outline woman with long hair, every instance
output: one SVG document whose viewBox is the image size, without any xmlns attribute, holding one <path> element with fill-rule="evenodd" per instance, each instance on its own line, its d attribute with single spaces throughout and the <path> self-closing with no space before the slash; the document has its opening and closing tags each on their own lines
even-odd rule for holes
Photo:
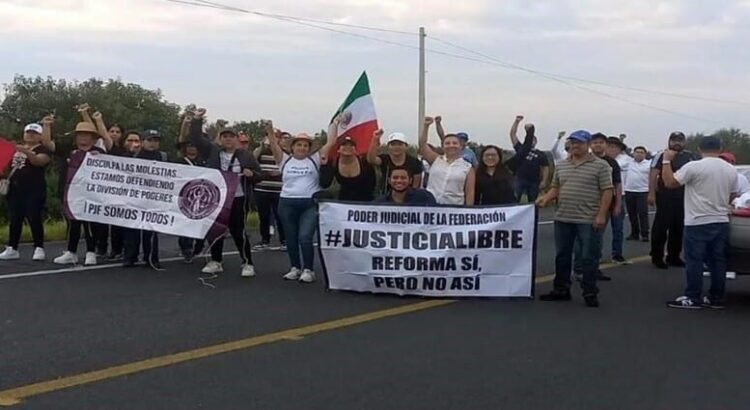
<svg viewBox="0 0 750 410">
<path fill-rule="evenodd" d="M 477 169 L 475 187 L 475 200 L 477 205 L 493 205 L 512 204 L 516 203 L 514 180 L 513 176 L 503 163 L 502 151 L 498 146 L 490 145 L 482 148 L 480 155 L 480 161 Z"/>
<path fill-rule="evenodd" d="M 279 143 L 279 138 L 270 121 L 266 123 L 266 131 L 270 146 L 282 176 L 282 189 L 280 195 L 278 210 L 286 236 L 291 269 L 283 278 L 287 280 L 298 280 L 307 284 L 315 280 L 313 239 L 317 226 L 317 213 L 314 197 L 320 190 L 320 167 L 322 162 L 327 162 L 326 154 L 336 139 L 339 118 L 336 118 L 329 127 L 328 140 L 324 147 L 317 151 L 312 151 L 313 138 L 303 133 L 292 138 L 290 145 L 290 153 L 284 152 Z"/>
<path fill-rule="evenodd" d="M 330 186 L 334 179 L 339 183 L 340 189 L 338 195 L 338 200 L 361 202 L 371 202 L 374 198 L 374 192 L 376 181 L 376 176 L 374 170 L 365 159 L 357 155 L 356 142 L 350 137 L 345 137 L 339 142 L 338 151 L 338 157 L 331 164 L 324 160 L 322 163 L 320 174 L 321 178 L 320 184 L 322 188 L 326 188 Z"/>
<path fill-rule="evenodd" d="M 446 134 L 442 141 L 442 148 L 445 154 L 439 155 L 427 145 L 428 130 L 435 120 L 431 117 L 425 117 L 423 131 L 419 138 L 419 146 L 421 155 L 430 165 L 430 175 L 427 188 L 435 197 L 438 204 L 455 205 L 475 205 L 474 189 L 476 174 L 471 164 L 462 157 L 462 144 L 457 134 Z"/>
</svg>

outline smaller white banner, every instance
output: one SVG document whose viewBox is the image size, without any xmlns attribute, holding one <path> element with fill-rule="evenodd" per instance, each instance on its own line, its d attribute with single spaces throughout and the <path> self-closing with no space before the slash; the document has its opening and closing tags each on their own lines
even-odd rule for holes
<svg viewBox="0 0 750 410">
<path fill-rule="evenodd" d="M 444 207 L 411 207 L 371 204 L 356 204 L 325 201 L 319 204 L 320 249 L 329 289 L 405 295 L 419 295 L 437 297 L 531 297 L 535 262 L 536 211 L 534 205 L 472 208 Z"/>
<path fill-rule="evenodd" d="M 65 199 L 65 212 L 69 218 L 200 239 L 205 238 L 211 228 L 224 231 L 232 201 L 227 202 L 227 198 L 233 198 L 237 183 L 236 175 L 223 173 L 217 170 L 200 167 L 92 153 L 87 153 L 85 157 L 72 159 Z"/>
</svg>

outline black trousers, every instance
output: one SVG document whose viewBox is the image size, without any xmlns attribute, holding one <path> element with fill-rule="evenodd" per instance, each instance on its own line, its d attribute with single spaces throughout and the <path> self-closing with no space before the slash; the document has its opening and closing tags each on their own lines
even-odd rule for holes
<svg viewBox="0 0 750 410">
<path fill-rule="evenodd" d="M 150 265 L 159 265 L 159 251 L 158 236 L 157 232 L 132 229 L 127 228 L 123 228 L 124 248 L 123 263 L 135 263 L 138 261 L 139 249 L 142 245 L 143 255 L 143 261 Z"/>
<path fill-rule="evenodd" d="M 279 193 L 272 193 L 260 191 L 255 191 L 255 199 L 258 210 L 260 229 L 260 231 L 262 242 L 266 243 L 270 242 L 270 236 L 271 216 L 273 215 L 276 225 L 276 230 L 278 234 L 280 242 L 285 242 L 285 236 L 283 227 L 278 212 L 278 206 L 280 195 Z"/>
<path fill-rule="evenodd" d="M 625 196 L 626 207 L 631 227 L 630 236 L 637 238 L 649 238 L 648 204 L 647 202 L 648 192 L 627 192 Z"/>
<path fill-rule="evenodd" d="M 68 230 L 67 235 L 68 239 L 67 244 L 67 250 L 72 253 L 76 254 L 81 236 L 83 232 L 86 244 L 86 252 L 95 252 L 96 238 L 94 233 L 99 232 L 102 230 L 94 224 L 96 223 L 76 220 L 70 220 L 68 223 Z"/>
<path fill-rule="evenodd" d="M 42 215 L 45 203 L 45 197 L 36 195 L 10 194 L 7 199 L 8 200 L 9 222 L 9 235 L 8 246 L 17 249 L 21 238 L 23 225 L 24 220 L 28 221 L 35 247 L 44 247 L 44 230 L 43 226 Z"/>
<path fill-rule="evenodd" d="M 91 227 L 95 230 L 94 234 L 95 240 L 95 248 L 97 253 L 101 255 L 106 255 L 108 250 L 108 242 L 110 234 L 110 226 L 105 224 L 95 224 Z"/>
<path fill-rule="evenodd" d="M 196 239 L 185 237 L 179 237 L 178 242 L 181 252 L 182 256 L 191 256 L 199 255 L 203 250 L 205 246 L 205 239 Z"/>
<path fill-rule="evenodd" d="M 667 195 L 657 193 L 656 198 L 656 213 L 652 229 L 651 244 L 651 254 L 652 260 L 664 260 L 664 249 L 666 245 L 667 250 L 666 261 L 674 261 L 680 258 L 683 245 L 684 225 L 684 196 L 671 194 Z"/>
<path fill-rule="evenodd" d="M 124 245 L 123 232 L 124 228 L 117 226 L 112 225 L 110 228 L 110 235 L 111 251 L 113 255 L 119 255 L 123 253 Z"/>
<path fill-rule="evenodd" d="M 236 197 L 233 201 L 229 219 L 229 231 L 239 252 L 243 264 L 253 265 L 252 260 L 250 242 L 245 232 L 245 222 L 246 218 L 245 197 Z M 211 247 L 211 261 L 222 262 L 223 256 L 224 239 L 223 236 L 217 239 Z"/>
</svg>

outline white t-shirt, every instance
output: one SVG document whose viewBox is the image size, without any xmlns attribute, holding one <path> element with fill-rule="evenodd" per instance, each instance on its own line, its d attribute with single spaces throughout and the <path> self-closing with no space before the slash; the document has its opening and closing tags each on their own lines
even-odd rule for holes
<svg viewBox="0 0 750 410">
<path fill-rule="evenodd" d="M 627 173 L 623 174 L 625 192 L 643 193 L 649 191 L 649 182 L 651 167 L 650 161 L 644 159 L 640 163 L 634 160 L 629 163 Z"/>
<path fill-rule="evenodd" d="M 750 181 L 742 174 L 738 173 L 737 177 L 736 192 L 737 195 L 740 196 L 746 193 L 750 193 Z"/>
<path fill-rule="evenodd" d="M 554 164 L 556 165 L 563 161 L 567 159 L 568 153 L 565 149 L 565 142 L 562 137 L 555 141 L 551 150 L 553 158 Z"/>
<path fill-rule="evenodd" d="M 462 158 L 459 158 L 450 163 L 446 162 L 445 156 L 439 156 L 433 163 L 430 168 L 429 181 L 426 189 L 434 195 L 438 204 L 461 205 L 465 205 L 465 194 L 464 189 L 467 176 L 472 167 L 472 164 Z"/>
<path fill-rule="evenodd" d="M 231 162 L 234 155 L 234 153 L 230 153 L 223 151 L 220 152 L 221 170 L 224 171 L 228 171 L 239 175 L 243 174 L 239 160 L 235 158 L 230 168 L 230 160 Z M 241 182 L 236 185 L 235 198 L 244 196 L 244 188 Z"/>
<path fill-rule="evenodd" d="M 280 166 L 282 174 L 282 188 L 280 197 L 285 198 L 311 198 L 320 190 L 319 179 L 319 170 L 321 161 L 320 154 L 317 152 L 303 159 L 297 159 L 285 153 L 284 152 Z"/>
<path fill-rule="evenodd" d="M 680 184 L 685 186 L 685 226 L 695 226 L 716 223 L 729 223 L 730 205 L 730 197 L 737 187 L 737 172 L 734 167 L 722 159 L 707 157 L 700 160 L 687 163 L 673 175 Z"/>
<path fill-rule="evenodd" d="M 621 170 L 622 192 L 620 193 L 624 194 L 627 181 L 627 174 L 631 163 L 634 162 L 634 159 L 625 153 L 622 153 L 615 158 Z"/>
</svg>

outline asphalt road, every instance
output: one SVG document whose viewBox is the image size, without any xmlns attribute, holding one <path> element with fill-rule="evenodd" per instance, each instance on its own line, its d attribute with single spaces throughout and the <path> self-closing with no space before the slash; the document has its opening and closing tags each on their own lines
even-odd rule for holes
<svg viewBox="0 0 750 410">
<path fill-rule="evenodd" d="M 750 341 L 750 281 L 743 278 L 730 282 L 727 311 L 678 311 L 665 308 L 663 302 L 681 293 L 684 281 L 682 270 L 656 271 L 646 262 L 607 270 L 615 280 L 602 284 L 601 309 L 585 308 L 577 294 L 570 303 L 550 303 L 521 299 L 466 300 L 434 303 L 420 298 L 326 292 L 322 281 L 309 285 L 280 280 L 288 266 L 285 254 L 270 251 L 254 254 L 258 276 L 249 280 L 240 278 L 238 257 L 226 257 L 227 273 L 205 286 L 197 278 L 201 263 L 165 262 L 166 272 L 113 267 L 71 271 L 46 263 L 21 262 L 0 264 L 0 404 L 12 405 L 10 390 L 39 382 L 50 383 L 25 388 L 21 403 L 8 407 L 22 409 L 599 409 L 744 409 L 750 406 L 747 346 Z M 545 274 L 553 272 L 554 245 L 551 223 L 539 226 L 538 267 L 541 293 L 550 289 Z M 629 258 L 647 254 L 647 244 L 626 242 Z M 66 388 L 67 377 L 93 371 L 92 382 L 76 379 L 73 387 Z M 176 243 L 164 240 L 163 257 L 176 256 Z M 50 244 L 50 257 L 62 244 Z M 195 349 L 219 345 L 223 350 Z M 164 356 L 187 351 L 187 356 Z"/>
</svg>

